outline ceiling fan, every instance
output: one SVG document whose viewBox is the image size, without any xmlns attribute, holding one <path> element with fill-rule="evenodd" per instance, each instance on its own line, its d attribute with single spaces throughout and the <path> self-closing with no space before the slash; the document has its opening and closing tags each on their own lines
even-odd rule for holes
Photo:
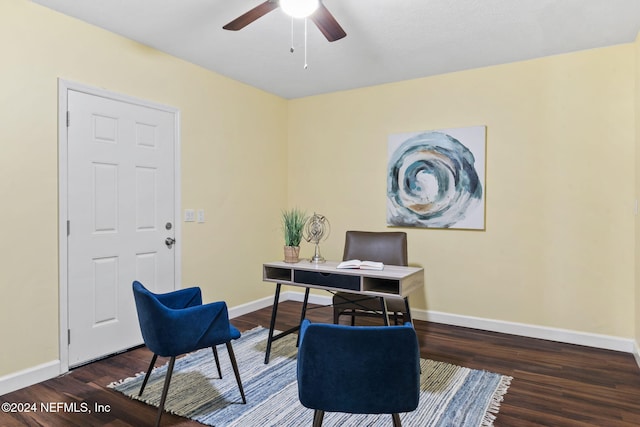
<svg viewBox="0 0 640 427">
<path fill-rule="evenodd" d="M 322 0 L 311 0 L 311 3 L 318 6 L 311 14 L 294 17 L 309 17 L 327 39 L 330 43 L 346 36 L 346 33 L 326 7 L 323 5 Z M 241 29 L 280 6 L 288 14 L 293 17 L 285 8 L 286 0 L 267 0 L 259 5 L 223 26 L 223 29 L 228 30 L 236 31 Z M 300 4 L 301 0 L 297 0 Z"/>
</svg>

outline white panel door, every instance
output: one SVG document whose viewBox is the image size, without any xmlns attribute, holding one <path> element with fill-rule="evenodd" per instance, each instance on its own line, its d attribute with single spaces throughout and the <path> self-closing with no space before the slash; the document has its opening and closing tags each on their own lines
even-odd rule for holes
<svg viewBox="0 0 640 427">
<path fill-rule="evenodd" d="M 154 292 L 165 292 L 175 289 L 175 246 L 166 243 L 166 239 L 175 239 L 175 178 L 174 173 L 175 113 L 150 107 L 76 91 L 69 89 L 67 97 L 69 116 L 67 131 L 68 149 L 68 286 L 69 366 L 74 366 L 142 343 L 131 286 L 137 279 Z"/>
</svg>

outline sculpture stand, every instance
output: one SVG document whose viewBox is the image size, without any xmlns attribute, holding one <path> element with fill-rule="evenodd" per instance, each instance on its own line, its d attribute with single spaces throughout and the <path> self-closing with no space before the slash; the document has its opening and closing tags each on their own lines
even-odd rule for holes
<svg viewBox="0 0 640 427">
<path fill-rule="evenodd" d="M 326 260 L 321 256 L 318 243 L 315 243 L 315 251 L 314 255 L 310 260 L 311 263 L 324 263 Z"/>
</svg>

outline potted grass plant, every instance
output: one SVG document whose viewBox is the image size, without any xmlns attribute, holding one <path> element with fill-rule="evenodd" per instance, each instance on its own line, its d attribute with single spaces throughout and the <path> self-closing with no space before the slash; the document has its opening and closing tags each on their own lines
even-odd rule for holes
<svg viewBox="0 0 640 427">
<path fill-rule="evenodd" d="M 282 221 L 285 243 L 284 250 L 285 258 L 285 262 L 294 263 L 299 261 L 300 242 L 301 242 L 303 235 L 303 230 L 308 217 L 305 212 L 297 208 L 282 211 Z"/>
</svg>

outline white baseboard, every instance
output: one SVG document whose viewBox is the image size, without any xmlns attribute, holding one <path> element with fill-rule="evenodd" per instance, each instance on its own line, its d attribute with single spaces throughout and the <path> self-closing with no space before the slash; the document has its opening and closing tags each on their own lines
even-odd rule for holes
<svg viewBox="0 0 640 427">
<path fill-rule="evenodd" d="M 532 325 L 459 315 L 427 310 L 412 309 L 412 315 L 414 319 L 432 322 L 502 333 L 566 343 L 611 350 L 633 353 L 640 368 L 640 355 L 637 345 L 634 340 L 611 336 L 588 333 L 577 331 Z M 331 304 L 331 297 L 311 294 L 309 301 L 318 304 L 327 305 Z M 282 294 L 281 299 L 283 294 L 288 300 L 303 301 L 304 293 L 291 291 Z"/>
<path fill-rule="evenodd" d="M 270 306 L 273 304 L 273 296 L 269 296 L 252 302 L 229 308 L 229 315 L 230 319 Z M 290 300 L 300 302 L 304 301 L 304 293 L 295 291 L 284 291 L 286 292 L 281 292 L 279 300 L 281 302 Z M 330 296 L 326 296 L 313 294 L 309 294 L 309 303 L 324 305 L 328 305 L 332 303 Z"/>
<path fill-rule="evenodd" d="M 60 374 L 60 360 L 54 360 L 49 362 L 42 364 L 20 371 L 0 377 L 0 395 L 2 395 L 55 377 Z"/>
<path fill-rule="evenodd" d="M 640 367 L 640 348 L 637 342 L 634 342 L 634 348 L 633 355 L 635 359 L 638 366 Z"/>
<path fill-rule="evenodd" d="M 261 299 L 252 301 L 241 305 L 232 307 L 228 307 L 229 318 L 232 319 L 249 313 L 273 305 L 274 296 L 269 296 Z M 279 301 L 284 301 L 283 296 L 286 292 L 281 293 Z"/>
<path fill-rule="evenodd" d="M 310 294 L 308 302 L 311 303 L 321 305 L 332 305 L 332 297 L 328 295 L 324 295 Z M 304 293 L 295 291 L 288 291 L 281 294 L 281 300 L 285 301 L 290 300 L 299 302 L 303 302 L 304 298 Z M 283 294 L 286 299 L 282 298 Z"/>
<path fill-rule="evenodd" d="M 630 353 L 634 352 L 634 340 L 612 336 L 582 332 L 578 331 L 533 325 L 482 318 L 472 317 L 425 310 L 412 310 L 412 314 L 416 319 L 465 327 L 546 340 L 624 352 Z"/>
</svg>

